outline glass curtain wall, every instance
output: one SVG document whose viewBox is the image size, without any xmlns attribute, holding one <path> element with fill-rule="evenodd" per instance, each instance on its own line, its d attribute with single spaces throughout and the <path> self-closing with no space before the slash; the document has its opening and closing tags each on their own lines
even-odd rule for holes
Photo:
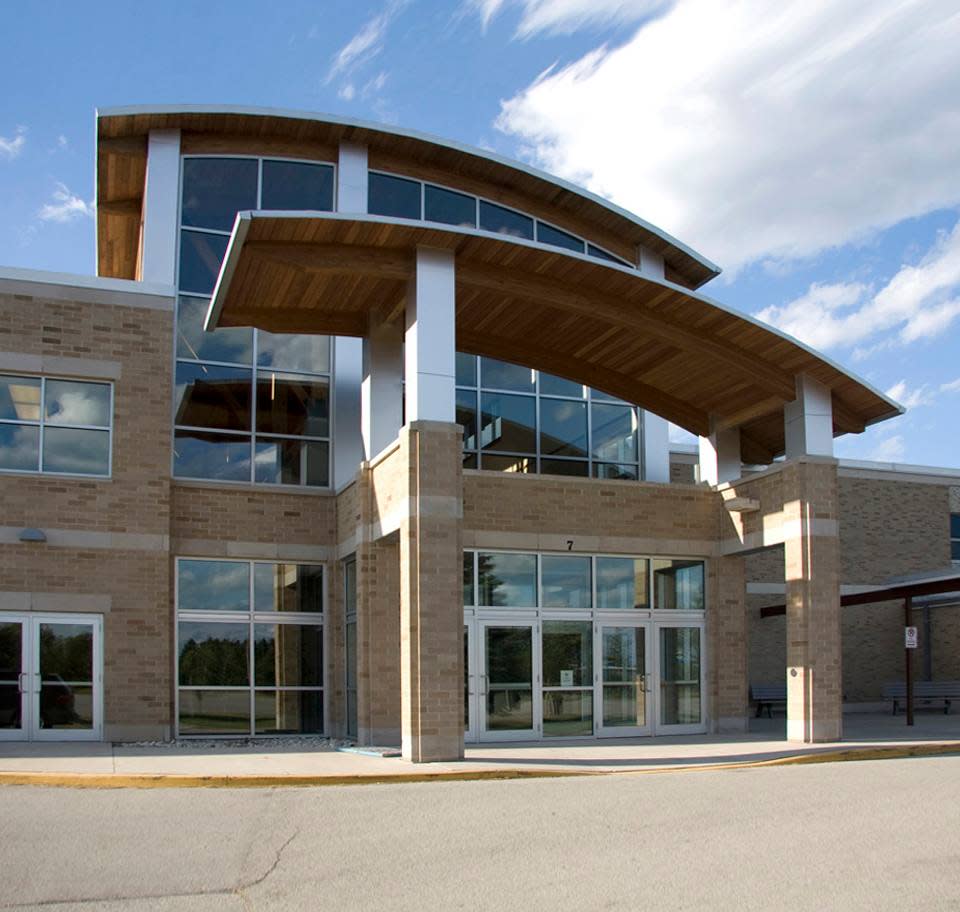
<svg viewBox="0 0 960 912">
<path fill-rule="evenodd" d="M 236 735 L 322 734 L 324 730 L 324 574 L 320 565 L 237 561 L 178 559 L 176 576 L 177 618 L 178 735 Z"/>
<path fill-rule="evenodd" d="M 184 157 L 183 162 L 176 343 L 174 473 L 176 477 L 235 482 L 313 486 L 329 486 L 331 437 L 330 430 L 331 346 L 328 336 L 273 334 L 247 328 L 228 328 L 205 334 L 202 325 L 237 212 L 252 209 L 332 210 L 334 201 L 334 168 L 331 164 L 239 157 Z"/>
<path fill-rule="evenodd" d="M 464 428 L 464 467 L 513 472 L 634 480 L 642 477 L 641 410 L 619 399 L 560 377 L 490 358 L 457 353 L 457 420 Z"/>
</svg>

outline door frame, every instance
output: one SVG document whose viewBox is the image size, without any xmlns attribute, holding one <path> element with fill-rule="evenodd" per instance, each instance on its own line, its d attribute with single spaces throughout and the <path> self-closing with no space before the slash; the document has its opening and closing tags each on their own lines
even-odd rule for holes
<svg viewBox="0 0 960 912">
<path fill-rule="evenodd" d="M 653 734 L 661 736 L 672 735 L 705 734 L 708 730 L 708 704 L 706 688 L 708 679 L 706 653 L 706 618 L 679 617 L 653 621 L 653 641 L 652 648 L 655 672 L 654 682 L 656 690 L 654 702 L 656 715 L 653 721 Z M 699 687 L 700 723 L 680 724 L 664 724 L 661 720 L 662 703 L 661 696 L 663 685 L 663 671 L 661 665 L 661 629 L 694 628 L 699 629 L 699 666 L 700 674 Z"/>
<path fill-rule="evenodd" d="M 28 741 L 102 741 L 103 714 L 103 615 L 64 613 L 30 613 L 23 614 L 0 614 L 0 621 L 16 621 L 22 624 L 22 642 L 25 688 L 21 693 L 21 729 L 0 730 L 0 739 Z M 92 632 L 92 707 L 93 723 L 91 729 L 40 728 L 40 713 L 41 670 L 39 666 L 40 624 L 90 625 Z"/>
<path fill-rule="evenodd" d="M 596 619 L 594 630 L 595 695 L 594 703 L 595 738 L 616 738 L 649 737 L 655 733 L 655 721 L 659 710 L 657 689 L 658 679 L 653 646 L 654 638 L 654 622 L 648 617 L 628 617 L 626 611 L 618 614 L 606 614 Z M 607 727 L 603 725 L 603 629 L 617 627 L 638 628 L 644 630 L 644 661 L 645 725 Z"/>
<path fill-rule="evenodd" d="M 30 644 L 31 640 L 30 629 L 31 614 L 0 613 L 0 623 L 18 623 L 21 628 L 21 637 L 20 642 L 21 652 L 20 665 L 21 671 L 18 682 L 18 694 L 20 701 L 20 724 L 18 728 L 0 728 L 0 741 L 20 741 L 29 740 L 31 728 L 32 702 L 30 695 L 30 673 L 31 659 Z"/>
</svg>

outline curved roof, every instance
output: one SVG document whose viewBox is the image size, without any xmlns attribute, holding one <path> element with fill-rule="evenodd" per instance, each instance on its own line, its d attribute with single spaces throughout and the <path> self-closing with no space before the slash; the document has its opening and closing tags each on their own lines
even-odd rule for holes
<svg viewBox="0 0 960 912">
<path fill-rule="evenodd" d="M 456 259 L 457 349 L 521 364 L 579 381 L 642 406 L 701 436 L 709 434 L 711 417 L 719 427 L 740 427 L 744 461 L 765 464 L 784 451 L 783 405 L 796 397 L 796 377 L 806 373 L 832 389 L 835 434 L 861 431 L 869 424 L 901 413 L 902 409 L 889 398 L 794 339 L 679 285 L 647 278 L 628 268 L 532 242 L 477 230 L 393 218 L 316 212 L 245 212 L 238 215 L 208 315 L 208 327 L 250 325 L 271 331 L 366 335 L 371 322 L 401 320 L 418 245 L 452 250 Z"/>
<path fill-rule="evenodd" d="M 97 111 L 98 266 L 100 274 L 133 278 L 145 175 L 147 134 L 153 129 L 179 129 L 185 133 L 219 136 L 282 139 L 336 146 L 341 141 L 362 143 L 372 151 L 380 150 L 410 158 L 425 166 L 471 178 L 489 186 L 508 188 L 548 207 L 552 211 L 581 219 L 617 236 L 630 246 L 642 245 L 662 256 L 668 269 L 682 285 L 697 288 L 720 273 L 720 268 L 670 235 L 633 214 L 584 189 L 529 166 L 493 153 L 411 130 L 331 115 L 258 107 L 187 105 L 155 105 L 105 108 Z"/>
</svg>

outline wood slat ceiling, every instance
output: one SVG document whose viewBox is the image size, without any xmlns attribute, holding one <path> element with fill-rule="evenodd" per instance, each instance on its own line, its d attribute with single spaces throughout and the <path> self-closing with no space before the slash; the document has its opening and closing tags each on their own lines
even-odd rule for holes
<svg viewBox="0 0 960 912">
<path fill-rule="evenodd" d="M 271 331 L 366 335 L 372 320 L 402 319 L 404 301 L 418 245 L 451 250 L 456 256 L 457 349 L 506 360 L 582 382 L 638 404 L 701 436 L 708 434 L 711 415 L 722 427 L 741 427 L 745 461 L 767 464 L 784 450 L 783 405 L 795 397 L 796 375 L 807 372 L 833 390 L 834 433 L 859 432 L 868 424 L 900 413 L 889 400 L 802 346 L 692 292 L 645 279 L 635 272 L 579 256 L 456 228 L 442 230 L 399 221 L 332 214 L 274 217 L 254 214 L 240 222 L 213 305 L 213 323 L 221 326 L 252 325 Z"/>
<path fill-rule="evenodd" d="M 719 270 L 678 243 L 594 199 L 548 178 L 491 158 L 482 153 L 368 124 L 334 122 L 279 113 L 148 110 L 137 112 L 98 115 L 98 270 L 104 276 L 136 278 L 141 206 L 146 171 L 146 139 L 150 130 L 181 129 L 183 150 L 259 154 L 280 154 L 329 160 L 342 140 L 367 145 L 371 165 L 455 186 L 523 209 L 629 258 L 639 244 L 663 256 L 670 280 L 694 289 L 717 275 Z"/>
</svg>

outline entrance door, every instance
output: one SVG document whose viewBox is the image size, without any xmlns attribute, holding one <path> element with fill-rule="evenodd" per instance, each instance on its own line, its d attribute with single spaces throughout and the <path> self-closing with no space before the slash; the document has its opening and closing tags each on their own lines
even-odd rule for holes
<svg viewBox="0 0 960 912">
<path fill-rule="evenodd" d="M 657 731 L 662 734 L 677 734 L 700 733 L 706 730 L 703 700 L 704 668 L 702 658 L 703 627 L 678 624 L 657 624 L 659 683 Z"/>
<path fill-rule="evenodd" d="M 650 734 L 653 717 L 652 671 L 649 650 L 648 625 L 618 623 L 614 625 L 599 624 L 598 663 L 596 713 L 598 721 L 598 735 L 608 737 L 623 737 Z"/>
<path fill-rule="evenodd" d="M 100 740 L 102 725 L 102 621 L 98 616 L 38 615 L 34 616 L 0 616 L 0 737 L 36 740 Z"/>
<path fill-rule="evenodd" d="M 11 615 L 0 615 L 0 740 L 25 740 L 28 735 L 29 702 L 28 697 L 28 645 L 29 627 L 27 618 Z"/>
<path fill-rule="evenodd" d="M 480 740 L 520 740 L 539 737 L 539 670 L 535 652 L 534 622 L 478 621 L 480 660 L 480 679 L 478 693 L 480 732 Z"/>
</svg>

